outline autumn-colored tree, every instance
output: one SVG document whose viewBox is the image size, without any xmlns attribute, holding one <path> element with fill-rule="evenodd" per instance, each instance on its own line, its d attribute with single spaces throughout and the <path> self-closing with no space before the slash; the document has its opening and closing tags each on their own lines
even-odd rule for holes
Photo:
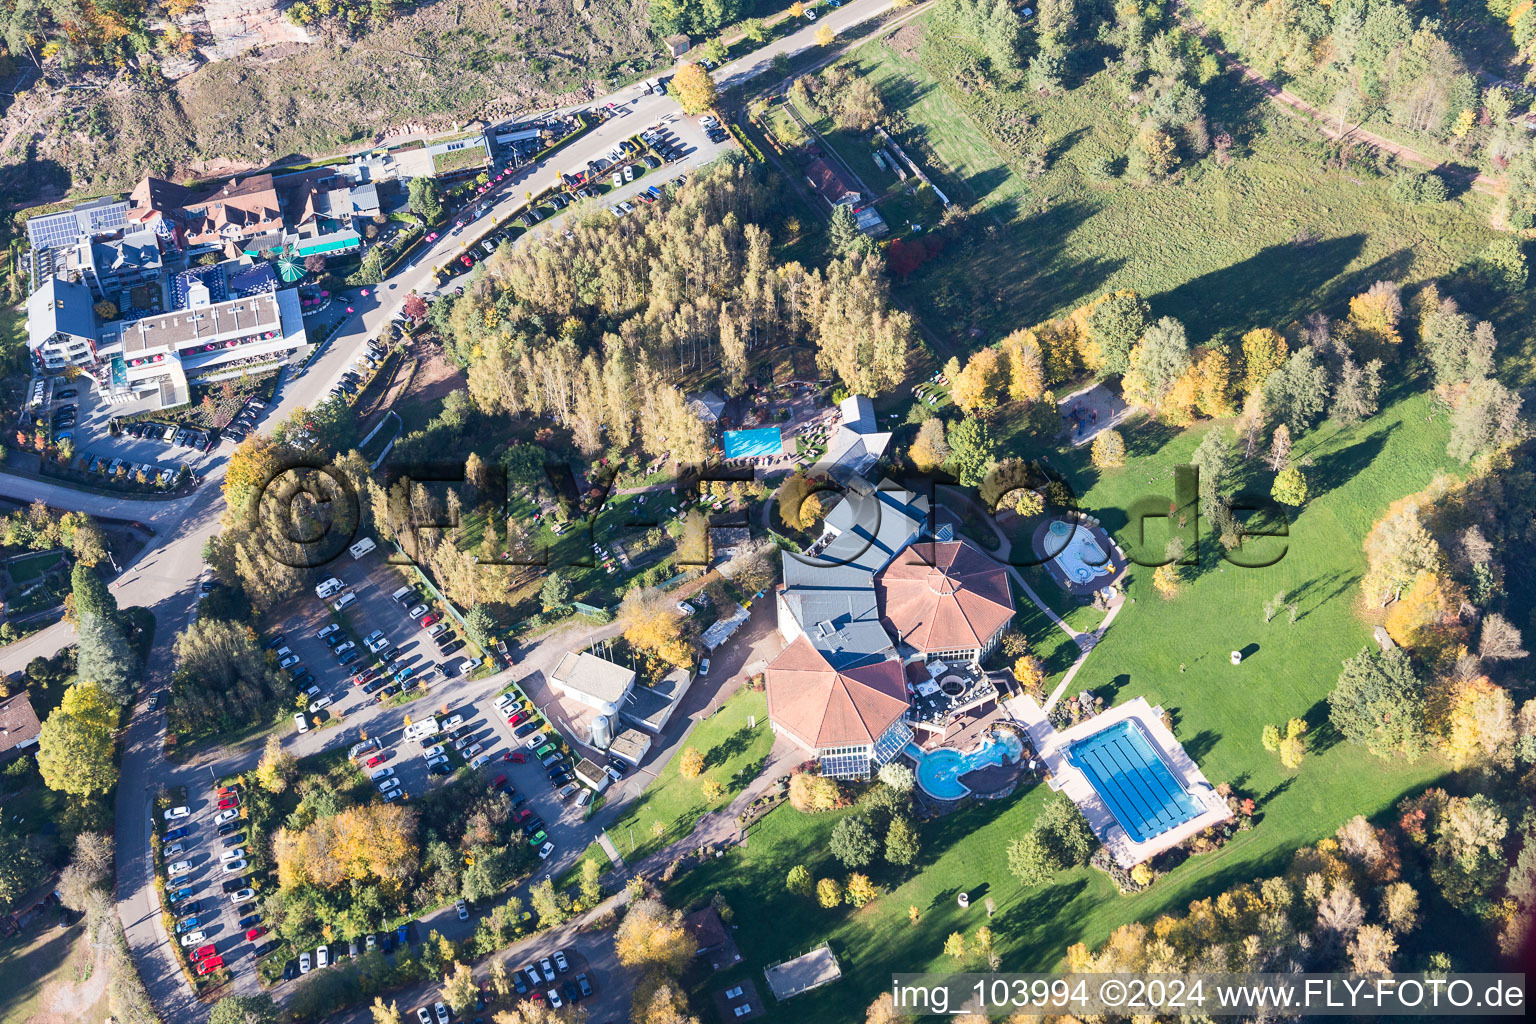
<svg viewBox="0 0 1536 1024">
<path fill-rule="evenodd" d="M 691 780 L 699 777 L 704 768 L 704 759 L 702 754 L 697 748 L 687 747 L 679 757 L 679 773 L 682 778 Z"/>
<path fill-rule="evenodd" d="M 1289 352 L 1289 346 L 1281 335 L 1269 328 L 1260 328 L 1248 332 L 1242 337 L 1243 378 L 1241 388 L 1245 396 L 1261 391 L 1270 374 L 1284 365 Z"/>
<path fill-rule="evenodd" d="M 381 996 L 376 996 L 371 1008 L 373 1024 L 403 1024 L 397 1001 L 392 1001 L 386 1004 Z"/>
<path fill-rule="evenodd" d="M 688 623 L 661 591 L 634 588 L 626 594 L 621 605 L 620 618 L 625 625 L 624 637 L 635 649 L 671 665 L 685 668 L 693 666 L 695 653 L 687 628 Z"/>
<path fill-rule="evenodd" d="M 478 991 L 471 969 L 463 963 L 455 962 L 451 973 L 446 977 L 441 991 L 443 1000 L 454 1014 L 461 1014 L 474 1004 Z"/>
<path fill-rule="evenodd" d="M 1117 430 L 1106 430 L 1099 433 L 1092 442 L 1090 454 L 1093 465 L 1099 469 L 1124 466 L 1126 458 L 1126 449 L 1123 436 Z"/>
<path fill-rule="evenodd" d="M 272 479 L 281 464 L 282 448 L 266 434 L 253 433 L 236 447 L 229 457 L 222 486 L 226 505 L 237 516 L 245 514 L 252 500 Z"/>
<path fill-rule="evenodd" d="M 1194 403 L 1201 414 L 1210 417 L 1223 417 L 1233 414 L 1233 386 L 1231 362 L 1224 351 L 1212 348 L 1199 354 L 1193 371 L 1195 379 Z"/>
<path fill-rule="evenodd" d="M 962 371 L 951 381 L 951 398 L 961 410 L 968 413 L 988 410 L 997 407 L 1004 383 L 1003 367 L 997 348 L 985 347 L 973 354 Z"/>
<path fill-rule="evenodd" d="M 1418 495 L 1413 495 L 1393 503 L 1384 516 L 1375 523 L 1363 543 L 1367 561 L 1367 574 L 1361 586 L 1367 600 L 1379 606 L 1396 595 L 1401 589 L 1411 585 L 1422 572 L 1439 572 L 1443 557 L 1439 545 L 1421 521 Z"/>
<path fill-rule="evenodd" d="M 681 914 L 668 908 L 657 899 L 643 899 L 631 902 L 615 934 L 615 951 L 620 964 L 643 971 L 655 970 L 671 977 L 678 977 L 691 962 L 697 950 L 697 942 L 684 924 Z"/>
<path fill-rule="evenodd" d="M 668 86 L 668 91 L 681 107 L 684 113 L 691 115 L 699 114 L 715 106 L 718 96 L 716 86 L 708 71 L 696 63 L 687 63 L 678 68 Z"/>
<path fill-rule="evenodd" d="M 1044 666 L 1039 658 L 1029 654 L 1025 654 L 1019 657 L 1014 663 L 1012 671 L 1019 683 L 1028 691 L 1032 691 L 1039 687 L 1043 681 L 1045 676 Z"/>
<path fill-rule="evenodd" d="M 803 865 L 796 865 L 789 870 L 786 879 L 786 888 L 791 892 L 804 897 L 810 897 L 814 891 L 814 884 L 813 877 L 808 869 Z"/>
<path fill-rule="evenodd" d="M 273 735 L 267 739 L 262 756 L 255 771 L 255 777 L 258 785 L 272 793 L 280 793 L 284 791 L 297 773 L 297 757 L 283 750 L 281 742 L 277 736 Z"/>
<path fill-rule="evenodd" d="M 908 451 L 908 455 L 914 466 L 921 472 L 933 472 L 950 458 L 950 450 L 946 436 L 944 422 L 936 417 L 924 421 L 920 427 L 916 438 Z"/>
<path fill-rule="evenodd" d="M 711 778 L 706 778 L 702 780 L 700 788 L 702 796 L 707 803 L 714 803 L 720 799 L 724 791 L 722 784 L 718 780 Z"/>
<path fill-rule="evenodd" d="M 1166 599 L 1174 599 L 1180 591 L 1181 587 L 1178 570 L 1175 564 L 1169 563 L 1155 568 L 1153 575 L 1153 585 L 1158 594 Z"/>
<path fill-rule="evenodd" d="M 821 906 L 829 909 L 839 906 L 843 901 L 843 887 L 837 880 L 830 878 L 824 878 L 817 881 L 816 892 L 818 901 Z"/>
<path fill-rule="evenodd" d="M 1458 584 L 1437 572 L 1420 571 L 1400 601 L 1391 604 L 1383 625 L 1395 641 L 1426 659 L 1431 659 L 1440 652 L 1448 650 L 1466 640 L 1466 629 L 1458 616 L 1465 596 Z"/>
<path fill-rule="evenodd" d="M 1005 363 L 1007 392 L 1010 400 L 1018 402 L 1033 402 L 1039 400 L 1045 390 L 1046 365 L 1039 341 L 1033 331 L 1022 330 L 1011 333 L 999 345 Z"/>
<path fill-rule="evenodd" d="M 1299 507 L 1306 502 L 1308 494 L 1307 480 L 1298 466 L 1291 466 L 1278 473 L 1272 487 L 1272 497 L 1279 503 L 1293 507 Z"/>
<path fill-rule="evenodd" d="M 1403 308 L 1400 289 L 1394 282 L 1377 281 L 1368 289 L 1350 300 L 1349 325 L 1354 328 L 1357 338 L 1363 338 L 1382 346 L 1395 345 L 1402 341 L 1398 328 Z"/>
<path fill-rule="evenodd" d="M 1293 718 L 1288 722 L 1284 738 L 1278 743 L 1278 751 L 1283 765 L 1291 770 L 1295 770 L 1300 767 L 1306 751 L 1304 735 L 1308 726 L 1303 719 Z"/>
<path fill-rule="evenodd" d="M 823 24 L 817 28 L 815 36 L 815 41 L 818 46 L 826 47 L 831 45 L 835 38 L 835 33 L 829 25 Z"/>
<path fill-rule="evenodd" d="M 964 935 L 959 932 L 952 932 L 945 940 L 943 950 L 945 954 L 952 957 L 958 961 L 963 961 L 968 953 Z"/>
<path fill-rule="evenodd" d="M 367 803 L 350 807 L 333 816 L 319 818 L 298 832 L 283 826 L 274 834 L 272 846 L 280 888 L 291 889 L 307 882 L 329 890 L 357 881 L 373 881 L 388 889 L 401 889 L 415 873 L 420 857 L 416 836 L 417 812 L 395 803 Z"/>
<path fill-rule="evenodd" d="M 428 312 L 427 302 L 420 296 L 413 292 L 406 297 L 402 304 L 402 311 L 404 315 L 413 320 L 420 320 L 426 316 Z"/>
<path fill-rule="evenodd" d="M 805 772 L 797 772 L 790 777 L 789 800 L 792 807 L 804 813 L 813 813 L 827 811 L 836 807 L 840 797 L 840 793 L 835 780 Z"/>
<path fill-rule="evenodd" d="M 866 874 L 860 873 L 852 873 L 849 878 L 845 892 L 845 898 L 847 903 L 855 907 L 861 907 L 879 896 L 879 891 Z"/>
<path fill-rule="evenodd" d="M 80 797 L 87 797 L 108 792 L 117 781 L 117 769 L 114 763 L 114 739 L 120 712 L 118 702 L 92 682 L 77 682 L 65 690 L 60 706 L 51 712 L 42 723 L 38 737 L 36 759 L 41 778 L 50 789 Z"/>
<path fill-rule="evenodd" d="M 1443 727 L 1443 746 L 1454 767 L 1459 769 L 1475 765 L 1491 772 L 1497 769 L 1507 770 L 1513 767 L 1519 734 L 1516 728 L 1514 703 L 1507 692 L 1481 675 L 1456 684 Z"/>
</svg>

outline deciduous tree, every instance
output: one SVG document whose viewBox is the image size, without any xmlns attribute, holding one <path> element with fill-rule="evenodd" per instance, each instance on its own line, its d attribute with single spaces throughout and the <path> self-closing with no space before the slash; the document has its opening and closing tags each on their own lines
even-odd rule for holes
<svg viewBox="0 0 1536 1024">
<path fill-rule="evenodd" d="M 51 789 L 82 797 L 108 792 L 118 779 L 113 757 L 115 733 L 119 715 L 118 703 L 92 682 L 78 682 L 66 690 L 61 704 L 42 723 L 38 739 L 37 764 L 43 780 Z"/>
<path fill-rule="evenodd" d="M 714 107 L 717 101 L 717 90 L 712 77 L 700 64 L 688 63 L 678 68 L 668 86 L 668 91 L 686 114 L 693 115 L 701 113 Z"/>
</svg>

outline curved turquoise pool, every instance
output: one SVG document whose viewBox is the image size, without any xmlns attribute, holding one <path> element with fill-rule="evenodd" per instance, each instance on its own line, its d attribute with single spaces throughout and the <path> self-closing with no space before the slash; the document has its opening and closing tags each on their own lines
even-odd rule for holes
<svg viewBox="0 0 1536 1024">
<path fill-rule="evenodd" d="M 916 777 L 925 792 L 938 799 L 957 800 L 969 794 L 970 790 L 959 781 L 960 776 L 985 766 L 1016 763 L 1022 756 L 1023 749 L 1021 739 L 1009 732 L 1005 731 L 991 735 L 979 746 L 963 753 L 947 747 L 925 753 L 917 744 L 908 744 L 906 752 L 917 764 Z"/>
</svg>

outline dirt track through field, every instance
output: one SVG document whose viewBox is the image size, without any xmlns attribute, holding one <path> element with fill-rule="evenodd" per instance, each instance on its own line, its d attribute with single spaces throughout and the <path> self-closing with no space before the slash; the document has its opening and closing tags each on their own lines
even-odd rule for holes
<svg viewBox="0 0 1536 1024">
<path fill-rule="evenodd" d="M 1337 140 L 1357 140 L 1379 150 L 1387 152 L 1401 160 L 1467 180 L 1474 190 L 1488 194 L 1497 194 L 1502 188 L 1502 180 L 1480 173 L 1468 173 L 1465 169 L 1437 161 L 1413 148 L 1329 116 L 1305 100 L 1283 88 L 1221 48 L 1212 38 L 1203 24 L 1187 15 L 1181 4 L 1176 14 L 1183 25 L 1200 36 L 1228 69 L 1237 71 L 1248 81 L 1258 86 L 1272 102 L 1306 116 L 1328 137 Z"/>
</svg>

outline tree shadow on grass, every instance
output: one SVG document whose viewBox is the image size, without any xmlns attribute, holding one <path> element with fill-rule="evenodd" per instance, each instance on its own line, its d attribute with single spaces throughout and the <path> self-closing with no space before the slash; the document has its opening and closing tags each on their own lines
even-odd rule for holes
<svg viewBox="0 0 1536 1024">
<path fill-rule="evenodd" d="M 1324 753 L 1343 740 L 1343 736 L 1332 723 L 1329 706 L 1325 698 L 1313 704 L 1303 717 L 1307 724 L 1306 744 L 1309 752 L 1316 754 Z"/>
<path fill-rule="evenodd" d="M 1313 459 L 1311 469 L 1306 472 L 1308 482 L 1309 500 L 1313 500 L 1350 482 L 1361 472 L 1368 468 L 1382 452 L 1391 434 L 1399 428 L 1394 422 L 1377 429 L 1354 443 Z"/>
<path fill-rule="evenodd" d="M 1222 738 L 1222 734 L 1209 729 L 1203 729 L 1190 738 L 1180 741 L 1189 757 L 1197 762 L 1204 758 Z"/>
<path fill-rule="evenodd" d="M 728 736 L 719 743 L 704 753 L 704 766 L 706 770 L 725 763 L 734 757 L 743 753 L 749 748 L 753 738 L 752 731 L 744 726 Z"/>
<path fill-rule="evenodd" d="M 1123 432 L 1127 456 L 1131 458 L 1142 458 L 1154 456 L 1181 433 L 1180 429 L 1159 420 L 1148 417 Z"/>
<path fill-rule="evenodd" d="M 997 914 L 994 923 L 994 930 L 1008 936 L 1016 942 L 1034 945 L 1047 939 L 1064 946 L 1075 940 L 1076 936 L 1061 936 L 1062 916 L 1068 906 L 1088 888 L 1087 878 L 1080 877 L 1043 888 L 1020 889 L 1016 898 Z M 1043 934 L 1048 929 L 1051 935 Z"/>
<path fill-rule="evenodd" d="M 1268 246 L 1250 258 L 1201 276 L 1150 299 L 1154 315 L 1172 315 L 1184 321 L 1191 338 L 1210 338 L 1223 331 L 1238 332 L 1241 325 L 1288 323 L 1317 308 L 1320 295 L 1364 249 L 1366 235 L 1359 233 L 1315 242 L 1292 242 Z"/>
</svg>

